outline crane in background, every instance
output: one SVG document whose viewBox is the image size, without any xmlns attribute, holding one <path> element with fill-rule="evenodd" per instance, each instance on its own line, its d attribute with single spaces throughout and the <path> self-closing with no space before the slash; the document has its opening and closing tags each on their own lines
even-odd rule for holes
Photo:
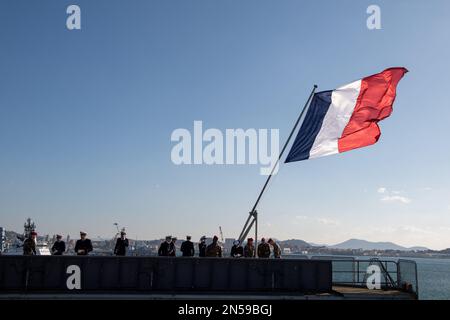
<svg viewBox="0 0 450 320">
<path fill-rule="evenodd" d="M 125 227 L 119 228 L 119 224 L 117 223 L 112 224 L 115 226 L 117 231 L 113 239 L 111 240 L 115 243 L 116 239 L 120 237 L 121 233 L 121 232 L 125 232 Z"/>
</svg>

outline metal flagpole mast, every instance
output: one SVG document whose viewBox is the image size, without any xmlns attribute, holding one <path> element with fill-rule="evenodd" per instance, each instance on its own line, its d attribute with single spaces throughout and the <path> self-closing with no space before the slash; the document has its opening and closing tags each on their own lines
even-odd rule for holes
<svg viewBox="0 0 450 320">
<path fill-rule="evenodd" d="M 256 209 L 259 202 L 272 176 L 274 171 L 278 164 L 298 125 L 314 94 L 316 89 L 317 89 L 317 85 L 314 85 L 310 95 L 304 106 L 289 135 L 281 151 L 279 156 L 268 177 L 251 211 L 250 212 L 245 224 L 239 236 L 240 243 L 242 243 L 248 234 L 254 223 L 255 225 L 255 254 L 256 256 L 257 244 L 257 213 Z"/>
</svg>

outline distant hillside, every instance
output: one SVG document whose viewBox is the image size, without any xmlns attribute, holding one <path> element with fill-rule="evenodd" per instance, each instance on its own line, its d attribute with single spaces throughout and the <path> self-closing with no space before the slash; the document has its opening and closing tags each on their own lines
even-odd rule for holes
<svg viewBox="0 0 450 320">
<path fill-rule="evenodd" d="M 328 246 L 329 248 L 340 249 L 352 249 L 375 250 L 392 250 L 409 251 L 413 250 L 417 251 L 428 250 L 428 248 L 422 247 L 417 247 L 419 246 L 409 248 L 401 246 L 391 242 L 372 242 L 364 240 L 356 239 L 351 239 L 335 245 Z"/>
<path fill-rule="evenodd" d="M 419 251 L 426 251 L 430 250 L 429 248 L 420 246 L 416 246 L 408 248 L 408 250 Z"/>
<path fill-rule="evenodd" d="M 328 245 L 324 244 L 319 244 L 311 242 L 309 242 L 310 246 L 315 247 L 328 247 Z"/>
<path fill-rule="evenodd" d="M 308 243 L 302 240 L 296 239 L 292 239 L 288 240 L 280 241 L 280 245 L 284 247 L 290 247 L 307 248 L 312 246 Z"/>
</svg>

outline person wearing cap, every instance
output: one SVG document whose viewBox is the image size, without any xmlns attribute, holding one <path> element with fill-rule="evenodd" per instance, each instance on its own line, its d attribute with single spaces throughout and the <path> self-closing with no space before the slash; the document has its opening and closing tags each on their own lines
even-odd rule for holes
<svg viewBox="0 0 450 320">
<path fill-rule="evenodd" d="M 23 244 L 23 255 L 36 255 L 36 243 L 37 233 L 34 231 L 32 231 L 27 239 L 26 238 Z"/>
<path fill-rule="evenodd" d="M 56 237 L 56 240 L 51 249 L 52 256 L 53 255 L 63 255 L 66 249 L 65 243 L 66 242 L 62 241 L 62 236 L 58 234 Z"/>
<path fill-rule="evenodd" d="M 176 243 L 177 239 L 176 237 L 172 237 L 172 239 L 170 243 L 169 248 L 168 256 L 175 257 L 176 255 Z"/>
<path fill-rule="evenodd" d="M 194 256 L 195 252 L 194 245 L 191 241 L 191 236 L 187 236 L 186 239 L 181 245 L 180 251 L 182 252 L 182 256 Z"/>
<path fill-rule="evenodd" d="M 261 242 L 258 246 L 257 251 L 259 259 L 260 258 L 269 258 L 270 256 L 270 246 L 265 240 L 265 238 L 263 238 L 262 237 Z"/>
<path fill-rule="evenodd" d="M 172 237 L 170 236 L 166 236 L 165 241 L 161 243 L 161 244 L 158 250 L 158 256 L 168 256 L 169 254 L 169 250 Z"/>
<path fill-rule="evenodd" d="M 273 248 L 273 254 L 274 258 L 281 258 L 281 248 L 279 244 L 274 241 L 274 240 L 270 238 L 268 241 L 268 242 Z"/>
<path fill-rule="evenodd" d="M 126 251 L 129 245 L 129 242 L 127 238 L 126 237 L 126 233 L 125 231 L 121 231 L 120 236 L 121 237 L 117 238 L 116 243 L 114 250 L 114 254 L 117 256 L 124 256 L 126 255 Z"/>
<path fill-rule="evenodd" d="M 240 242 L 239 240 L 235 240 L 234 242 L 233 240 L 233 245 L 231 249 L 231 257 L 242 257 L 244 254 L 243 248 L 240 244 Z"/>
<path fill-rule="evenodd" d="M 206 257 L 206 236 L 202 236 L 198 245 L 199 249 L 199 257 Z"/>
<path fill-rule="evenodd" d="M 93 249 L 93 247 L 90 239 L 86 238 L 86 234 L 87 235 L 85 232 L 81 231 L 80 234 L 80 238 L 81 239 L 77 240 L 74 250 L 75 251 L 77 255 L 88 255 Z"/>
<path fill-rule="evenodd" d="M 253 258 L 255 255 L 255 248 L 253 244 L 253 238 L 248 238 L 247 241 L 247 243 L 244 248 L 244 257 L 251 258 Z"/>
<path fill-rule="evenodd" d="M 221 247 L 218 243 L 218 237 L 216 236 L 213 237 L 213 242 L 209 245 L 207 246 L 206 251 L 206 256 L 209 257 L 222 257 L 222 249 Z"/>
</svg>

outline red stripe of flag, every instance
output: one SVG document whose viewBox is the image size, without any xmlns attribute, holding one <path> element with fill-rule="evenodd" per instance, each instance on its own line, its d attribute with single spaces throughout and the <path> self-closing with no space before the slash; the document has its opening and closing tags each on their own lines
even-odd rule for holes
<svg viewBox="0 0 450 320">
<path fill-rule="evenodd" d="M 400 80 L 408 70 L 404 68 L 390 68 L 382 72 L 362 79 L 360 91 L 354 111 L 338 142 L 338 146 L 339 152 L 343 152 L 377 143 L 381 133 L 377 123 L 389 116 L 392 112 L 392 108 L 396 95 L 396 86 Z"/>
</svg>

